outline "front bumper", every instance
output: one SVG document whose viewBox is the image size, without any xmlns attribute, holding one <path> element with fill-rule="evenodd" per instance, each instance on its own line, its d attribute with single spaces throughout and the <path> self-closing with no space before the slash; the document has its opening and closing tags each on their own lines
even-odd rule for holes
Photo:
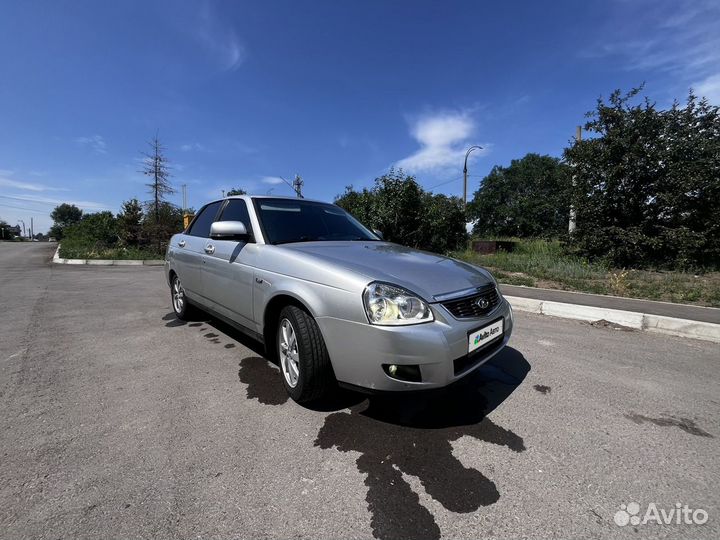
<svg viewBox="0 0 720 540">
<path fill-rule="evenodd" d="M 459 320 L 454 318 L 439 304 L 431 304 L 435 318 L 435 322 L 408 326 L 379 326 L 328 317 L 319 317 L 317 321 L 324 338 L 337 380 L 342 383 L 378 391 L 409 391 L 444 387 L 464 377 L 500 351 L 509 340 L 513 329 L 512 310 L 507 300 L 503 299 L 497 307 L 485 317 Z M 468 334 L 502 317 L 504 321 L 504 332 L 502 338 L 468 357 Z M 382 368 L 382 364 L 419 365 L 422 379 L 420 383 L 397 380 L 387 375 Z"/>
</svg>

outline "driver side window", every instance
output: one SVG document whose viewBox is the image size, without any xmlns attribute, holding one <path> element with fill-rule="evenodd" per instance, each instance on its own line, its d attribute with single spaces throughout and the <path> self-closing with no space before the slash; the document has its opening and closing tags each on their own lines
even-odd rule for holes
<svg viewBox="0 0 720 540">
<path fill-rule="evenodd" d="M 249 234 L 250 242 L 253 238 L 252 226 L 250 222 L 250 218 L 246 203 L 243 199 L 230 199 L 221 214 L 217 221 L 239 221 L 244 224 Z"/>
<path fill-rule="evenodd" d="M 209 238 L 211 224 L 213 223 L 221 202 L 220 200 L 209 204 L 203 208 L 193 221 L 187 233 L 188 235 L 206 238 Z"/>
</svg>

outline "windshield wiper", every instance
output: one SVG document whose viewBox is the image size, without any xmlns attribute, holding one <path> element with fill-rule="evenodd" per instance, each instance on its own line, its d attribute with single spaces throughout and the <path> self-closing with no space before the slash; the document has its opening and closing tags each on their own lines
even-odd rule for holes
<svg viewBox="0 0 720 540">
<path fill-rule="evenodd" d="M 303 242 L 318 241 L 319 239 L 315 237 L 305 236 L 301 236 L 300 238 L 283 241 L 273 242 L 273 245 L 285 244 L 290 243 L 298 243 Z"/>
</svg>

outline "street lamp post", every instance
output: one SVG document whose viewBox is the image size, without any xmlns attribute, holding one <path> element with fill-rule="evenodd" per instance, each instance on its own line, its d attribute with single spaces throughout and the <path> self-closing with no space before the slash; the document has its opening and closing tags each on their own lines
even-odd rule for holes
<svg viewBox="0 0 720 540">
<path fill-rule="evenodd" d="M 472 145 L 467 151 L 465 155 L 463 174 L 464 174 L 464 180 L 463 203 L 463 208 L 466 209 L 467 203 L 467 163 L 470 153 L 474 150 L 478 149 L 482 149 L 483 147 L 476 145 Z"/>
</svg>

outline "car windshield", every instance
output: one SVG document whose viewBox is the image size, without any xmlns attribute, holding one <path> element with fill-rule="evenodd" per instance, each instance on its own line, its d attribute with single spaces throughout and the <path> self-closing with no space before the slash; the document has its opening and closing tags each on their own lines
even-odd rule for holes
<svg viewBox="0 0 720 540">
<path fill-rule="evenodd" d="M 335 205 L 301 200 L 281 199 L 255 199 L 254 204 L 266 238 L 266 242 L 272 244 L 313 241 L 378 241 L 377 237 L 343 209 Z"/>
</svg>

